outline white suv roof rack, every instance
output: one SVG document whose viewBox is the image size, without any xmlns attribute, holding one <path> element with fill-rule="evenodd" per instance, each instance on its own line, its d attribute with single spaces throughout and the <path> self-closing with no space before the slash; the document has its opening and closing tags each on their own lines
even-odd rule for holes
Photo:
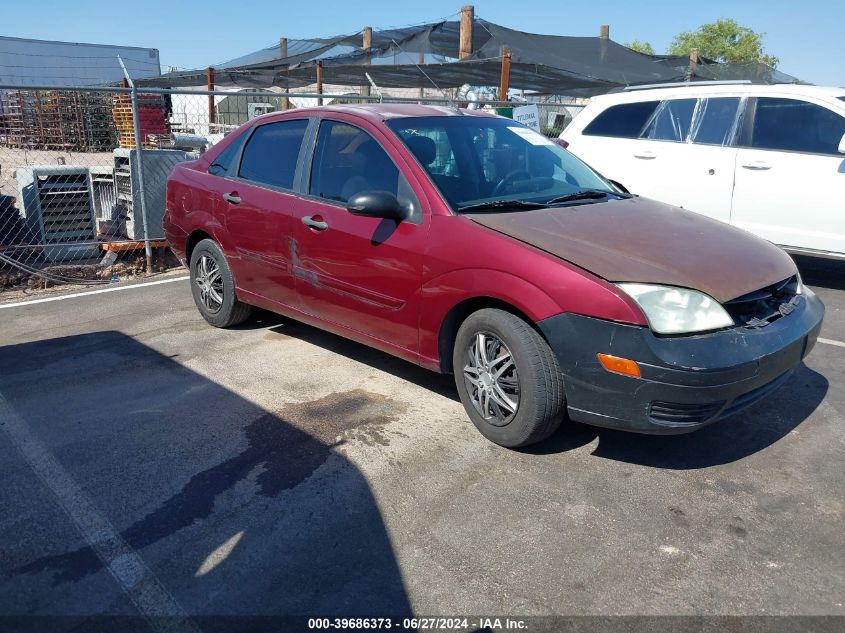
<svg viewBox="0 0 845 633">
<path fill-rule="evenodd" d="M 622 89 L 624 91 L 629 91 L 649 89 L 660 88 L 683 87 L 689 87 L 713 85 L 725 85 L 748 84 L 752 84 L 752 80 L 709 80 L 705 81 L 679 82 L 627 86 Z"/>
</svg>

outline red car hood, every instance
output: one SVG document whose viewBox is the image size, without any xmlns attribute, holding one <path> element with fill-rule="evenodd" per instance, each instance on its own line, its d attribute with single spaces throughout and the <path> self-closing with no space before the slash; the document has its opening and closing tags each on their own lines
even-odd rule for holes
<svg viewBox="0 0 845 633">
<path fill-rule="evenodd" d="M 636 197 L 626 199 L 556 208 L 506 213 L 479 213 L 467 215 L 475 222 L 555 255 L 610 281 L 651 283 L 696 289 L 724 302 L 796 275 L 796 265 L 786 253 L 769 242 L 747 232 L 701 215 L 648 199 Z"/>
</svg>

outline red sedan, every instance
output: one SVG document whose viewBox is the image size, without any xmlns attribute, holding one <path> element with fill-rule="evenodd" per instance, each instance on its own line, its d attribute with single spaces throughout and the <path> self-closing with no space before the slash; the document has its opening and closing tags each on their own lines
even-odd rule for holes
<svg viewBox="0 0 845 633">
<path fill-rule="evenodd" d="M 459 395 L 473 423 L 492 441 L 512 448 L 538 441 L 552 433 L 566 416 L 587 423 L 649 433 L 675 433 L 693 430 L 739 411 L 779 386 L 813 346 L 825 311 L 819 299 L 802 284 L 792 259 L 771 243 L 717 221 L 626 193 L 545 137 L 509 119 L 451 108 L 410 105 L 316 107 L 265 115 L 237 129 L 198 160 L 177 165 L 168 182 L 165 230 L 171 247 L 190 270 L 194 299 L 205 320 L 217 327 L 241 323 L 254 305 L 321 327 L 434 370 L 454 374 Z"/>
</svg>

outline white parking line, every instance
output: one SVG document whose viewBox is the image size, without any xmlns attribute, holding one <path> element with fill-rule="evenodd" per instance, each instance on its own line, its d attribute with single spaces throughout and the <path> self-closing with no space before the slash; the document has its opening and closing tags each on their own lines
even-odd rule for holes
<svg viewBox="0 0 845 633">
<path fill-rule="evenodd" d="M 187 280 L 190 276 L 181 276 L 179 277 L 128 285 L 80 292 L 57 296 L 5 304 L 0 304 L 0 309 L 20 307 L 43 303 L 88 296 L 91 295 L 128 290 L 157 285 Z"/>
<path fill-rule="evenodd" d="M 47 488 L 107 569 L 146 619 L 153 630 L 199 632 L 195 624 L 189 619 L 182 608 L 135 551 L 123 540 L 114 527 L 100 512 L 92 501 L 75 482 L 49 450 L 34 437 L 25 421 L 18 415 L 0 393 L 0 428 L 4 430 L 30 467 Z M 173 620 L 161 616 L 177 616 Z"/>
<path fill-rule="evenodd" d="M 837 341 L 824 338 L 818 338 L 817 340 L 818 342 L 826 344 L 845 348 L 845 342 Z"/>
</svg>

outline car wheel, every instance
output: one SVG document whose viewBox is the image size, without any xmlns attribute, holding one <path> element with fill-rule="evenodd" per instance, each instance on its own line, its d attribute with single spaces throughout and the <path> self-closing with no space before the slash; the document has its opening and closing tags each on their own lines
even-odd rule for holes
<svg viewBox="0 0 845 633">
<path fill-rule="evenodd" d="M 251 312 L 252 307 L 239 301 L 236 297 L 234 279 L 221 248 L 212 240 L 204 239 L 195 246 L 191 255 L 190 268 L 190 276 L 193 297 L 200 312 L 207 322 L 214 326 L 223 328 L 239 324 L 247 318 Z"/>
<path fill-rule="evenodd" d="M 525 446 L 545 439 L 557 429 L 565 414 L 564 384 L 557 360 L 549 346 L 539 333 L 519 317 L 499 309 L 482 309 L 470 315 L 459 328 L 453 351 L 453 365 L 456 384 L 460 398 L 471 420 L 486 438 L 497 444 L 512 448 Z"/>
</svg>

